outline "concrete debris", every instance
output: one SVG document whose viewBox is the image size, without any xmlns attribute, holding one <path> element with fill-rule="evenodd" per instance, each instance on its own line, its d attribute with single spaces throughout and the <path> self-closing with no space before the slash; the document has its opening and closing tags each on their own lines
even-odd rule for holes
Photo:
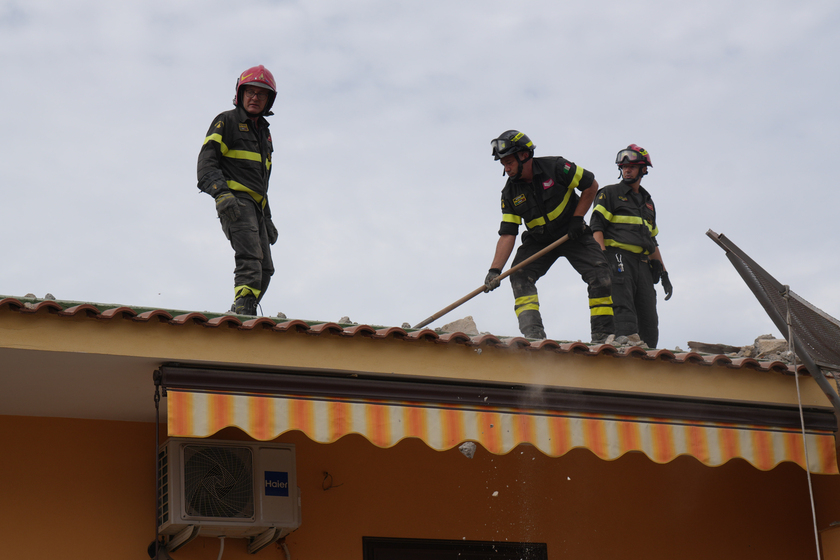
<svg viewBox="0 0 840 560">
<path fill-rule="evenodd" d="M 759 356 L 785 353 L 788 349 L 788 342 L 784 339 L 776 339 L 771 335 L 761 335 L 755 340 L 754 347 L 756 352 Z"/>
<path fill-rule="evenodd" d="M 353 322 L 350 320 L 349 316 L 344 316 L 337 322 L 340 324 L 349 324 L 356 325 L 359 323 Z"/>
<path fill-rule="evenodd" d="M 631 347 L 635 346 L 642 347 L 646 346 L 644 342 L 637 333 L 634 333 L 630 335 L 622 335 L 614 338 L 614 346 Z"/>
<path fill-rule="evenodd" d="M 53 301 L 57 299 L 50 293 L 48 293 L 44 296 L 43 300 L 49 300 Z M 28 293 L 23 297 L 26 299 L 38 299 L 36 295 L 32 293 Z"/>
<path fill-rule="evenodd" d="M 474 321 L 472 316 L 466 316 L 465 318 L 454 321 L 445 325 L 435 331 L 448 332 L 461 332 L 468 335 L 477 336 L 479 333 L 478 329 Z"/>
<path fill-rule="evenodd" d="M 741 352 L 742 347 L 720 344 L 714 344 L 692 341 L 688 341 L 688 344 L 691 350 L 695 352 L 713 354 L 731 354 Z"/>
<path fill-rule="evenodd" d="M 473 459 L 476 449 L 476 444 L 473 442 L 465 442 L 459 446 L 459 450 L 466 458 Z"/>
<path fill-rule="evenodd" d="M 744 357 L 751 358 L 761 361 L 780 361 L 784 363 L 792 363 L 794 357 L 788 350 L 788 342 L 784 339 L 776 339 L 773 335 L 765 334 L 756 338 L 753 344 L 740 347 L 721 344 L 713 344 L 689 341 L 688 345 L 691 351 L 710 354 L 722 354 L 732 357 Z"/>
</svg>

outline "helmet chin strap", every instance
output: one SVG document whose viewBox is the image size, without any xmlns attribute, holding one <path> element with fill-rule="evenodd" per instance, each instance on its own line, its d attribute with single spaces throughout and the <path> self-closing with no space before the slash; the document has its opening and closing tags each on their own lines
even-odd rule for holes
<svg viewBox="0 0 840 560">
<path fill-rule="evenodd" d="M 521 161 L 517 156 L 518 169 L 517 167 L 517 173 L 509 179 L 516 181 L 520 178 L 523 170 L 523 164 L 527 162 L 533 158 L 533 152 L 528 151 L 528 157 Z M 503 174 L 504 176 L 504 169 Z"/>
<path fill-rule="evenodd" d="M 643 177 L 647 175 L 647 165 L 642 165 L 638 175 L 632 182 L 640 181 Z M 624 180 L 622 168 L 619 165 L 619 174 L 618 179 Z"/>
</svg>

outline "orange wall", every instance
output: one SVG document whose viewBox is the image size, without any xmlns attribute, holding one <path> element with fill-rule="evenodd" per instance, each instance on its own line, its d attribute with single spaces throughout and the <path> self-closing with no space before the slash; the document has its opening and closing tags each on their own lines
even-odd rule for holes
<svg viewBox="0 0 840 560">
<path fill-rule="evenodd" d="M 657 465 L 638 452 L 607 463 L 585 450 L 576 450 L 561 458 L 549 459 L 529 446 L 520 446 L 507 456 L 493 456 L 480 448 L 472 460 L 453 450 L 437 453 L 418 440 L 407 440 L 391 449 L 378 449 L 359 436 L 349 436 L 331 445 L 316 444 L 298 432 L 280 438 L 297 446 L 298 482 L 302 492 L 303 526 L 285 539 L 294 560 L 362 560 L 362 536 L 548 542 L 549 559 L 643 558 L 648 559 L 815 559 L 806 474 L 789 463 L 763 473 L 740 459 L 712 469 L 687 456 L 666 465 Z M 154 429 L 152 424 L 0 416 L 0 429 L 5 441 L 0 477 L 4 484 L 0 514 L 0 546 L 3 557 L 72 560 L 146 558 L 145 551 L 154 534 Z M 840 476 L 814 476 L 820 530 L 840 519 Z M 217 538 L 199 538 L 171 555 L 177 560 L 216 560 L 220 546 Z M 244 540 L 226 539 L 223 558 L 284 558 L 274 544 L 253 557 L 246 554 Z M 229 429 L 217 435 L 222 439 L 245 439 L 239 430 Z M 324 471 L 332 473 L 334 488 L 322 490 Z"/>
</svg>

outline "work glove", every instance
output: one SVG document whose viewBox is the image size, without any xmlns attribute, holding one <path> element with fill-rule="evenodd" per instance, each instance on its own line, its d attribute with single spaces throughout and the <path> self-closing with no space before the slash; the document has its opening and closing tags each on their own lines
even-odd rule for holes
<svg viewBox="0 0 840 560">
<path fill-rule="evenodd" d="M 266 216 L 265 222 L 268 238 L 270 245 L 274 245 L 278 238 L 278 231 L 273 222 L 270 216 Z"/>
<path fill-rule="evenodd" d="M 666 295 L 664 299 L 666 301 L 671 298 L 673 292 L 673 288 L 668 275 L 667 271 L 661 271 L 661 277 L 662 285 L 665 291 Z"/>
<path fill-rule="evenodd" d="M 484 281 L 485 289 L 485 293 L 491 291 L 495 289 L 500 285 L 500 280 L 497 278 L 501 275 L 501 270 L 493 268 L 490 268 L 486 276 Z"/>
<path fill-rule="evenodd" d="M 659 283 L 661 276 L 663 272 L 663 266 L 661 261 L 657 259 L 650 259 L 649 264 L 651 271 L 652 278 L 653 284 Z"/>
<path fill-rule="evenodd" d="M 215 197 L 217 213 L 220 218 L 224 216 L 231 222 L 238 220 L 241 215 L 239 207 L 240 203 L 233 194 L 228 191 L 220 193 L 216 198 Z"/>
<path fill-rule="evenodd" d="M 569 227 L 568 234 L 570 240 L 575 240 L 579 238 L 584 233 L 585 229 L 585 224 L 584 220 L 582 216 L 572 216 Z"/>
</svg>

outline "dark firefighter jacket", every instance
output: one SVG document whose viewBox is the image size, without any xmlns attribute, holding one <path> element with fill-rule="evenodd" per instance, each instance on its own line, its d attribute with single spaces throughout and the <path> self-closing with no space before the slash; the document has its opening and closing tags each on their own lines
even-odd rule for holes
<svg viewBox="0 0 840 560">
<path fill-rule="evenodd" d="M 605 247 L 615 247 L 635 253 L 648 255 L 656 250 L 657 242 L 655 237 L 659 232 L 656 223 L 656 210 L 650 195 L 644 188 L 640 187 L 638 196 L 634 198 L 631 186 L 624 181 L 620 183 L 607 186 L 599 190 L 594 203 L 595 205 L 590 222 L 593 231 L 603 231 Z"/>
<path fill-rule="evenodd" d="M 524 222 L 527 229 L 535 241 L 549 243 L 561 237 L 568 232 L 569 223 L 579 199 L 576 189 L 583 191 L 592 185 L 594 178 L 592 173 L 561 157 L 533 157 L 533 180 L 529 181 L 509 179 L 502 191 L 501 205 L 503 215 L 499 235 L 517 235 L 520 224 Z"/>
<path fill-rule="evenodd" d="M 215 118 L 208 132 L 198 157 L 197 175 L 199 189 L 214 196 L 226 186 L 229 190 L 250 195 L 260 206 L 266 207 L 268 184 L 271 168 L 273 147 L 268 122 L 262 117 L 258 117 L 256 124 L 244 109 L 238 107 L 222 113 Z"/>
</svg>

